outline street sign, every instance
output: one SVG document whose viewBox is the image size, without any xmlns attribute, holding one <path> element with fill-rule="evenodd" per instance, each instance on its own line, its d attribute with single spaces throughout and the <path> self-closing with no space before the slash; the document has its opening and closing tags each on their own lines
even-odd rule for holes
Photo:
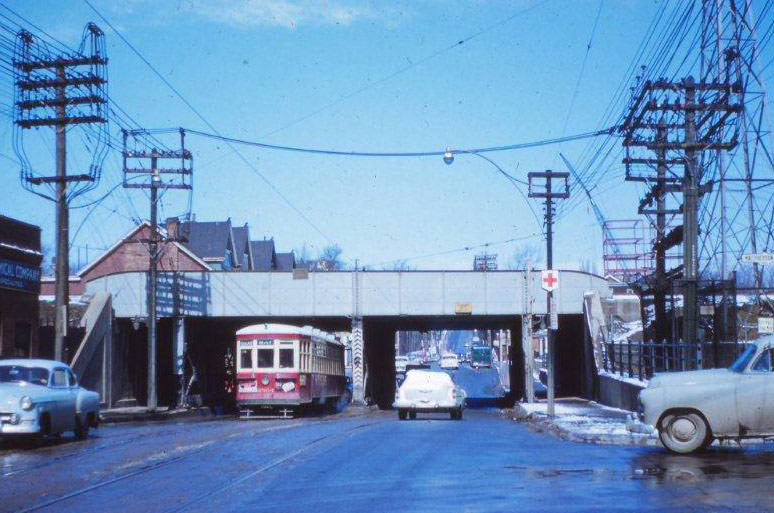
<svg viewBox="0 0 774 513">
<path fill-rule="evenodd" d="M 774 253 L 756 253 L 752 254 L 744 254 L 742 257 L 742 261 L 750 263 L 755 263 L 765 265 L 770 264 L 774 264 Z"/>
<path fill-rule="evenodd" d="M 545 290 L 549 292 L 553 291 L 559 288 L 559 276 L 558 271 L 554 270 L 543 270 L 541 278 L 541 287 Z"/>
<path fill-rule="evenodd" d="M 700 315 L 702 315 L 709 316 L 714 315 L 714 305 L 700 305 Z"/>
<path fill-rule="evenodd" d="M 758 334 L 770 334 L 774 333 L 774 317 L 758 317 Z"/>
</svg>

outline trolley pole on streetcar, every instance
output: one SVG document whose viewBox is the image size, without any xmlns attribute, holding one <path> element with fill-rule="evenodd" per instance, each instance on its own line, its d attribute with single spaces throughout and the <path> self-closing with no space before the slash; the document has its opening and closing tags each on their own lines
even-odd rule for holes
<svg viewBox="0 0 774 513">
<path fill-rule="evenodd" d="M 553 269 L 553 216 L 554 212 L 553 199 L 569 199 L 569 172 L 556 172 L 548 170 L 544 172 L 528 172 L 528 179 L 529 197 L 545 199 L 546 253 L 546 267 L 541 280 L 542 287 L 547 293 L 547 316 L 549 321 L 547 325 L 547 359 L 546 363 L 548 380 L 547 395 L 547 415 L 553 418 L 555 411 L 554 405 L 555 393 L 555 338 L 554 333 L 558 328 L 558 315 L 553 298 L 553 291 L 559 288 L 559 279 L 558 272 Z M 552 180 L 561 180 L 563 183 L 559 190 L 554 190 Z"/>
</svg>

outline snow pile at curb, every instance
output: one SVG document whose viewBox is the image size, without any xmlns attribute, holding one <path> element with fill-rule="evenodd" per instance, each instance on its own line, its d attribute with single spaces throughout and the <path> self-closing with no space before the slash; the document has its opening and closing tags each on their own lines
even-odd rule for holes
<svg viewBox="0 0 774 513">
<path fill-rule="evenodd" d="M 657 438 L 651 433 L 644 433 L 641 425 L 634 420 L 631 412 L 605 406 L 592 402 L 556 403 L 555 408 L 555 417 L 549 418 L 546 413 L 546 402 L 517 404 L 513 411 L 513 420 L 524 422 L 540 431 L 547 431 L 564 439 L 577 442 L 622 445 L 657 445 Z"/>
</svg>

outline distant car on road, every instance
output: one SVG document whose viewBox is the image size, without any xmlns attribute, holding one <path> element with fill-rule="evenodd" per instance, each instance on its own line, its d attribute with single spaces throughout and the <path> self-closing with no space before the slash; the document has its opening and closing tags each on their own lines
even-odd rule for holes
<svg viewBox="0 0 774 513">
<path fill-rule="evenodd" d="M 399 420 L 404 420 L 408 417 L 412 420 L 416 418 L 417 413 L 448 412 L 452 420 L 461 420 L 466 396 L 465 391 L 454 383 L 446 372 L 419 370 L 411 370 L 407 374 L 405 379 L 397 391 L 393 407 L 398 409 Z"/>
<path fill-rule="evenodd" d="M 440 365 L 442 369 L 455 370 L 459 368 L 459 360 L 456 354 L 452 353 L 446 353 L 441 357 L 441 361 Z"/>
<path fill-rule="evenodd" d="M 85 439 L 88 435 L 90 427 L 97 427 L 99 420 L 100 399 L 99 394 L 80 387 L 75 376 L 67 364 L 56 361 L 33 359 L 0 360 L 0 438 L 23 436 L 39 436 L 73 431 L 77 439 Z"/>
<path fill-rule="evenodd" d="M 716 369 L 658 374 L 649 381 L 648 387 L 641 391 L 639 395 L 641 420 L 658 431 L 661 442 L 669 451 L 677 453 L 690 453 L 706 447 L 715 439 L 761 438 L 774 436 L 774 336 L 767 336 L 747 346 L 731 366 L 726 369 Z"/>
<path fill-rule="evenodd" d="M 410 362 L 407 356 L 400 355 L 395 357 L 395 371 L 398 373 L 406 373 L 406 365 Z"/>
</svg>

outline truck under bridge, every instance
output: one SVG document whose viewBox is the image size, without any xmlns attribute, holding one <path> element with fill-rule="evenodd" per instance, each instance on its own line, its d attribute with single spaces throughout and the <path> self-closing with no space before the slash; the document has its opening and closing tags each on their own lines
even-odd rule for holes
<svg viewBox="0 0 774 513">
<path fill-rule="evenodd" d="M 200 385 L 205 391 L 205 403 L 222 404 L 229 402 L 224 388 L 227 351 L 233 344 L 235 330 L 246 325 L 265 322 L 312 325 L 325 331 L 351 331 L 353 378 L 356 401 L 368 397 L 383 407 L 389 407 L 394 397 L 394 344 L 396 331 L 423 331 L 441 329 L 508 329 L 512 332 L 511 365 L 511 401 L 523 395 L 523 356 L 521 342 L 521 321 L 529 301 L 534 315 L 546 314 L 546 296 L 540 287 L 541 271 L 527 273 L 523 271 L 395 271 L 275 272 L 193 272 L 159 273 L 157 300 L 159 320 L 157 361 L 160 404 L 173 404 L 184 367 L 183 355 L 196 361 Z M 145 402 L 147 373 L 146 329 L 142 322 L 147 317 L 146 300 L 147 273 L 131 272 L 105 276 L 87 283 L 87 294 L 110 293 L 117 328 L 110 352 L 113 361 L 107 367 L 112 385 L 112 405 L 124 398 L 132 398 L 141 404 Z M 557 336 L 557 395 L 577 395 L 581 389 L 583 362 L 583 296 L 587 291 L 596 291 L 603 297 L 611 295 L 607 282 L 602 277 L 578 271 L 560 271 L 560 287 L 554 294 L 560 321 Z"/>
</svg>

